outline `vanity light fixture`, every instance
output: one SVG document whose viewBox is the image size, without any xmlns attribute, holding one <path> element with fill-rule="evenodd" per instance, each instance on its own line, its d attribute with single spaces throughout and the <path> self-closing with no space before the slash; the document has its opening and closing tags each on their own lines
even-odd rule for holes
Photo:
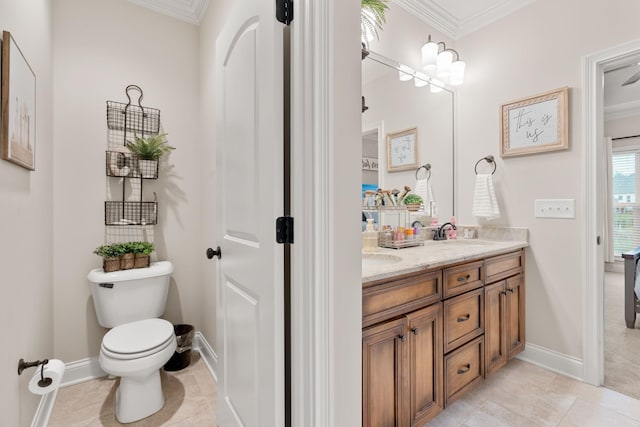
<svg viewBox="0 0 640 427">
<path fill-rule="evenodd" d="M 457 51 L 451 48 L 447 48 L 445 42 L 433 42 L 430 34 L 428 40 L 423 46 L 421 51 L 422 55 L 422 63 L 424 71 L 432 78 L 437 78 L 441 81 L 454 86 L 462 84 L 464 80 L 465 62 L 461 60 Z"/>
<path fill-rule="evenodd" d="M 399 80 L 402 81 L 408 81 L 412 79 L 413 78 L 414 70 L 407 66 L 403 64 L 401 64 L 400 63 L 398 73 L 399 71 Z"/>
</svg>

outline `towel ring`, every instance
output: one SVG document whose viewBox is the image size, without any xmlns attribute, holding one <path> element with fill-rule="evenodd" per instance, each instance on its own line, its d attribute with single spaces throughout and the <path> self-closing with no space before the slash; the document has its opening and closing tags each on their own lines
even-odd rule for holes
<svg viewBox="0 0 640 427">
<path fill-rule="evenodd" d="M 423 169 L 428 173 L 427 178 L 427 180 L 429 180 L 431 176 L 431 166 L 428 162 L 427 164 L 421 166 L 416 170 L 415 175 L 417 181 L 419 179 L 418 176 L 418 175 L 421 169 Z"/>
<path fill-rule="evenodd" d="M 477 167 L 483 160 L 490 164 L 493 164 L 493 170 L 491 174 L 494 175 L 497 169 L 497 165 L 496 163 L 493 155 L 489 155 L 487 156 L 482 158 L 477 161 L 475 165 L 474 170 L 476 175 L 478 174 L 477 169 Z"/>
</svg>

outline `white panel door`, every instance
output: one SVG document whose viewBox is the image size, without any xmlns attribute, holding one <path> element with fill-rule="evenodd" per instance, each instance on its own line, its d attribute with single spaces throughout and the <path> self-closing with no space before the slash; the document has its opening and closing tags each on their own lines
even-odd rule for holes
<svg viewBox="0 0 640 427">
<path fill-rule="evenodd" d="M 283 211 L 283 85 L 282 80 L 283 58 L 282 40 L 283 26 L 275 19 L 275 2 L 262 0 L 234 0 L 232 12 L 216 42 L 216 107 L 215 116 L 217 132 L 216 166 L 217 212 L 217 234 L 222 252 L 218 267 L 217 343 L 218 357 L 218 379 L 217 420 L 220 427 L 284 426 L 283 246 L 275 243 L 275 220 Z"/>
</svg>

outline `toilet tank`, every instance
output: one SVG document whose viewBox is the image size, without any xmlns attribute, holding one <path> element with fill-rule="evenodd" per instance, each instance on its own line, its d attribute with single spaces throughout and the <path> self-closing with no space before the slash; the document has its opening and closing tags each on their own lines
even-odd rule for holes
<svg viewBox="0 0 640 427">
<path fill-rule="evenodd" d="M 106 273 L 101 269 L 91 270 L 88 275 L 95 309 L 98 321 L 101 326 L 108 328 L 135 321 L 160 317 L 165 310 L 169 286 L 170 276 L 174 269 L 172 263 L 168 261 L 154 262 L 147 268 L 124 270 Z"/>
</svg>

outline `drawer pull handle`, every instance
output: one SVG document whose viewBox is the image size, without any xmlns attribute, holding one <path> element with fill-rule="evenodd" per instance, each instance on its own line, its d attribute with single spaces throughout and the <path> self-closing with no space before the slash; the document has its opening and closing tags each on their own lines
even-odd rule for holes
<svg viewBox="0 0 640 427">
<path fill-rule="evenodd" d="M 404 334 L 400 334 L 402 335 L 398 335 L 399 340 L 403 342 L 405 341 L 406 337 Z"/>
<path fill-rule="evenodd" d="M 470 314 L 466 314 L 465 316 L 458 317 L 457 320 L 458 323 L 464 322 L 469 320 L 470 318 Z"/>
<path fill-rule="evenodd" d="M 457 374 L 463 374 L 469 371 L 471 367 L 470 363 L 469 365 L 468 363 L 464 368 L 458 369 Z"/>
<path fill-rule="evenodd" d="M 417 335 L 418 333 L 418 328 L 414 327 L 413 328 L 412 326 L 411 331 L 414 335 Z"/>
<path fill-rule="evenodd" d="M 467 273 L 466 277 L 458 277 L 457 280 L 459 282 L 463 282 L 469 280 L 471 276 L 468 274 Z"/>
</svg>

